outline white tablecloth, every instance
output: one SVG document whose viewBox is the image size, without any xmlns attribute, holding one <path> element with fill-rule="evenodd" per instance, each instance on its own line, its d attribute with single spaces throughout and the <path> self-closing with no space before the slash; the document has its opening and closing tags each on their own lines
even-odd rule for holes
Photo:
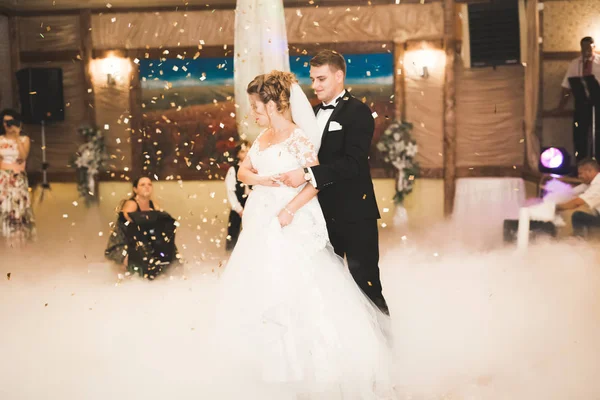
<svg viewBox="0 0 600 400">
<path fill-rule="evenodd" d="M 461 178 L 457 181 L 452 221 L 460 238 L 468 243 L 469 247 L 486 248 L 495 247 L 501 245 L 503 241 L 503 220 L 508 219 L 518 219 L 519 209 L 525 202 L 525 187 L 523 179 L 519 178 Z"/>
</svg>

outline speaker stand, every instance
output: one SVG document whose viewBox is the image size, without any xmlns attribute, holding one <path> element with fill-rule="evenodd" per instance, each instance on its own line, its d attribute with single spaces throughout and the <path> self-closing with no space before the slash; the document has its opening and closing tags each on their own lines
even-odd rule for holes
<svg viewBox="0 0 600 400">
<path fill-rule="evenodd" d="M 41 120 L 41 136 L 42 148 L 41 146 L 42 152 L 42 189 L 40 197 L 40 202 L 43 201 L 46 190 L 50 191 L 51 189 L 48 181 L 47 174 L 47 170 L 49 166 L 46 156 L 46 148 L 45 125 L 45 121 Z"/>
<path fill-rule="evenodd" d="M 596 109 L 594 104 L 592 107 L 592 123 L 591 127 L 592 131 L 592 148 L 590 153 L 592 156 L 592 158 L 597 160 L 596 149 L 596 124 L 595 117 Z"/>
</svg>

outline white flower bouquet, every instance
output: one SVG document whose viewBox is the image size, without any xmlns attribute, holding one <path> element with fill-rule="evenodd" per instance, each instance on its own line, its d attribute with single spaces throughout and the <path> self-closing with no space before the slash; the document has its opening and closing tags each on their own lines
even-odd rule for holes
<svg viewBox="0 0 600 400">
<path fill-rule="evenodd" d="M 376 146 L 384 157 L 384 161 L 395 168 L 397 177 L 396 194 L 394 198 L 395 202 L 402 203 L 406 195 L 410 194 L 413 188 L 414 182 L 419 173 L 419 166 L 415 159 L 418 149 L 416 142 L 411 135 L 413 125 L 411 123 L 395 121 L 385 130 Z"/>
<path fill-rule="evenodd" d="M 87 142 L 80 145 L 76 153 L 72 164 L 77 172 L 78 193 L 88 202 L 98 199 L 95 192 L 96 180 L 99 172 L 108 158 L 106 152 L 103 135 L 100 129 L 86 127 L 78 130 Z"/>
</svg>

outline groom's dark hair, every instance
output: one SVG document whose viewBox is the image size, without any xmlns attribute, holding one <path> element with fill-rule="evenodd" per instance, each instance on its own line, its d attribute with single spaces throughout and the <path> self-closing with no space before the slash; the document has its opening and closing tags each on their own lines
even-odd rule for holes
<svg viewBox="0 0 600 400">
<path fill-rule="evenodd" d="M 329 65 L 334 71 L 341 70 L 345 77 L 346 73 L 346 63 L 343 56 L 339 53 L 335 51 L 331 50 L 322 50 L 315 55 L 310 61 L 310 65 L 316 67 L 324 66 L 325 65 Z"/>
</svg>

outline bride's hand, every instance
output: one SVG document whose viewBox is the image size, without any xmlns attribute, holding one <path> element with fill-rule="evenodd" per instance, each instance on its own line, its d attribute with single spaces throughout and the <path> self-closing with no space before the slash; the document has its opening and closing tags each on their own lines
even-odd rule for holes
<svg viewBox="0 0 600 400">
<path fill-rule="evenodd" d="M 278 216 L 278 220 L 282 228 L 292 223 L 294 217 L 294 213 L 288 209 L 284 207 L 280 212 Z"/>
<path fill-rule="evenodd" d="M 278 179 L 278 175 L 274 175 L 276 176 L 268 176 L 260 177 L 259 180 L 261 186 L 278 187 L 280 186 Z"/>
</svg>

